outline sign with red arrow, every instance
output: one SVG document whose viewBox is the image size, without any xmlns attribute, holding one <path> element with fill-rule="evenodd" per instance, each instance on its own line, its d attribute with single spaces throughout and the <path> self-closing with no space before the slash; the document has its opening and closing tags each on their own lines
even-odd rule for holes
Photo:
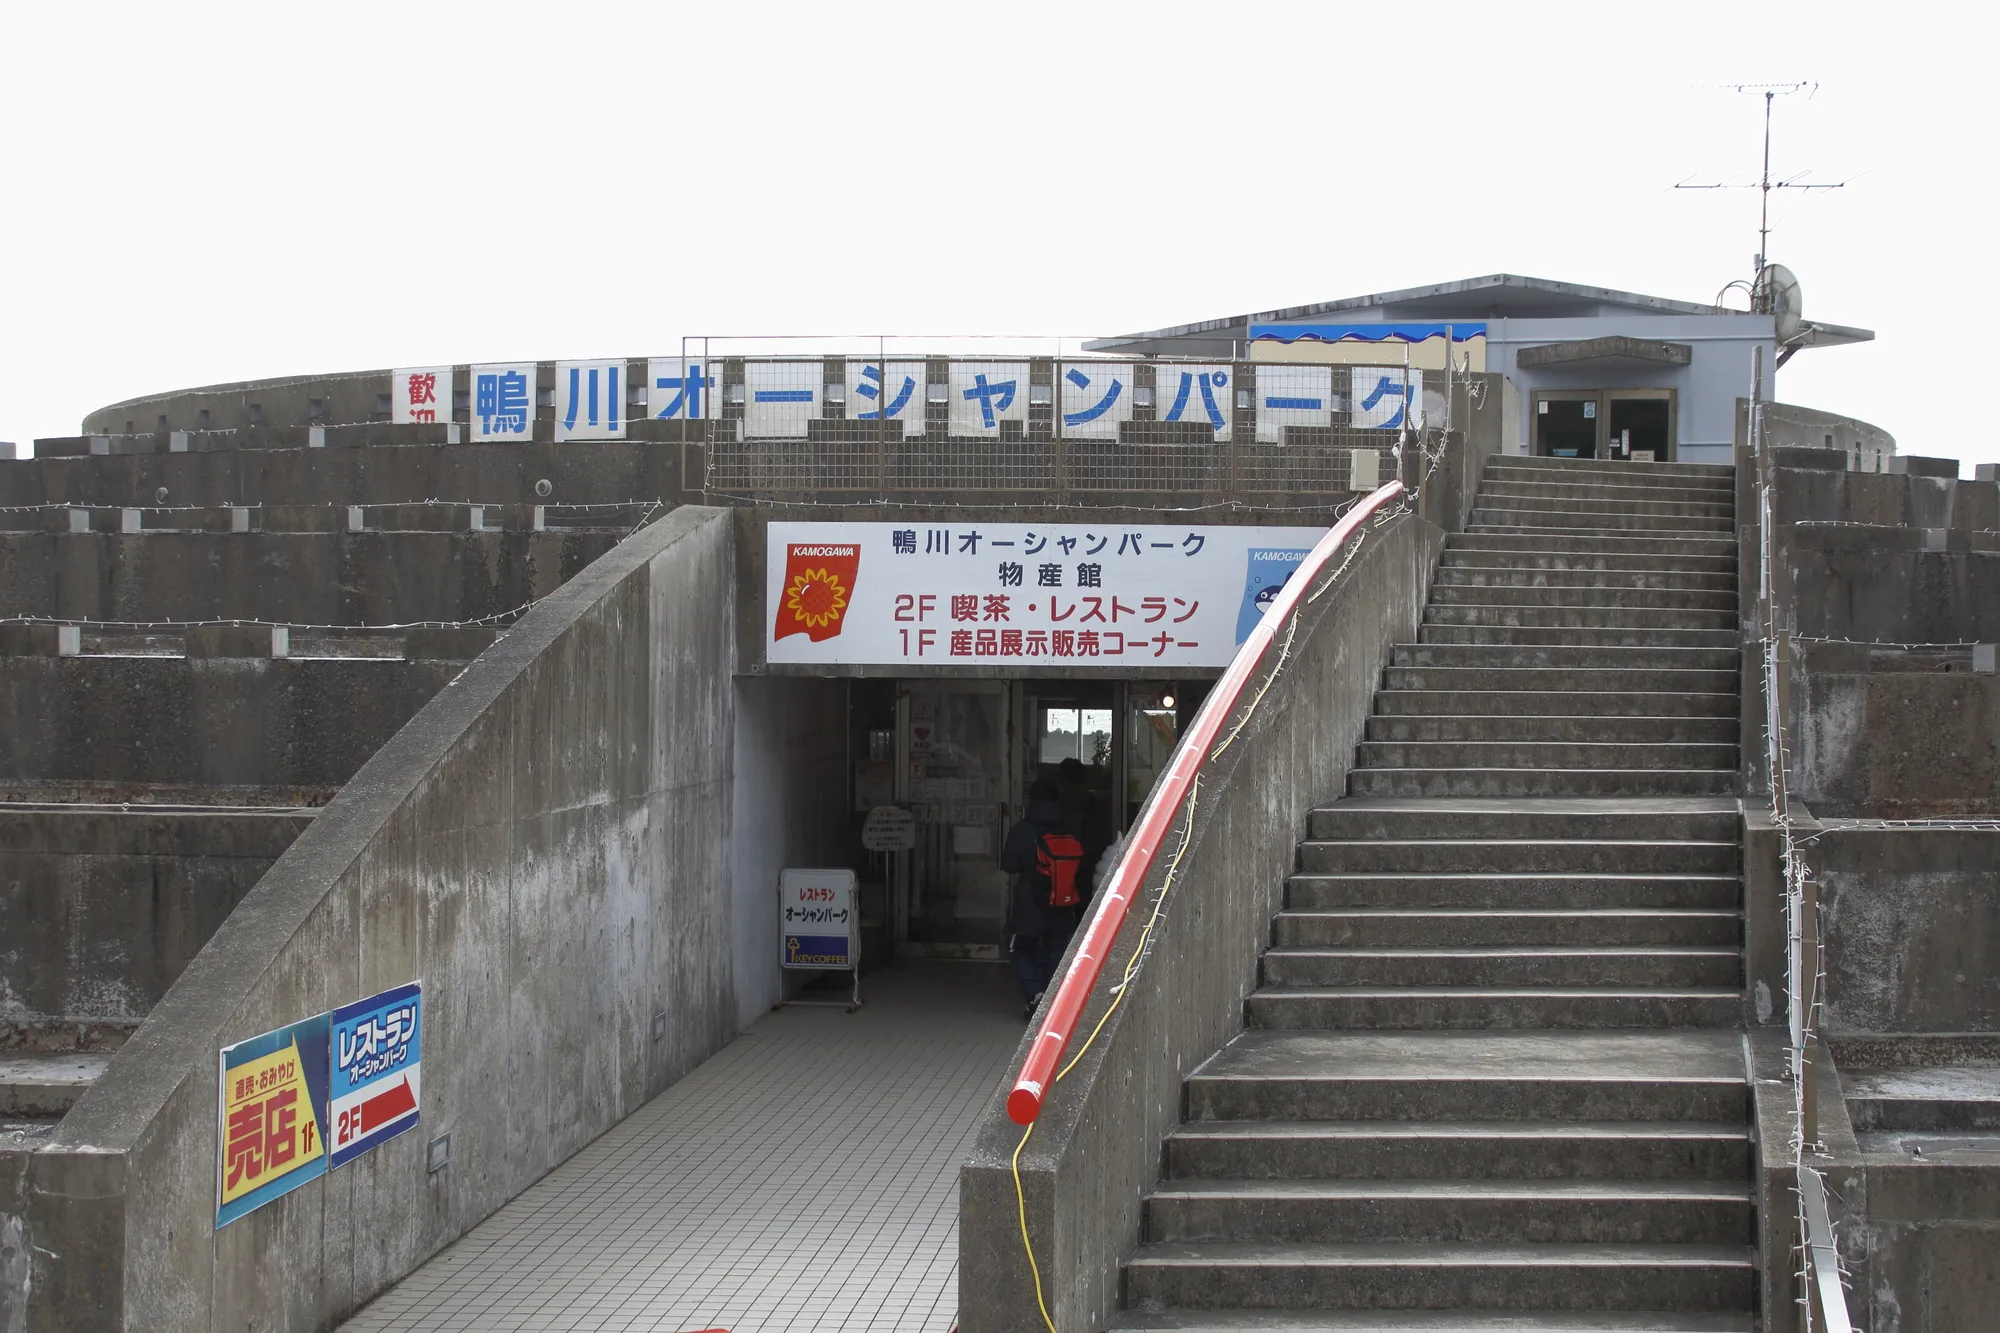
<svg viewBox="0 0 2000 1333">
<path fill-rule="evenodd" d="M 329 1131 L 330 1165 L 337 1168 L 418 1124 L 421 1089 L 421 985 L 413 982 L 331 1011 L 329 1042 Z"/>
</svg>

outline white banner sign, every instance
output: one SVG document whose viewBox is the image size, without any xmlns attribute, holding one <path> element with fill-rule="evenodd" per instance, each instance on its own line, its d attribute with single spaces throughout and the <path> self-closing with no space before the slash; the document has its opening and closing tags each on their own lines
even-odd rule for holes
<svg viewBox="0 0 2000 1333">
<path fill-rule="evenodd" d="M 532 436 L 537 371 L 535 363 L 472 365 L 471 437 L 473 441 L 508 440 L 529 440 Z"/>
<path fill-rule="evenodd" d="M 1130 419 L 1133 402 L 1133 368 L 1130 364 L 1089 362 L 1064 364 L 1058 383 L 1062 413 L 1062 434 L 1067 437 L 1118 440 L 1119 424 Z"/>
<path fill-rule="evenodd" d="M 1156 408 L 1159 421 L 1167 422 L 1206 422 L 1219 438 L 1227 436 L 1231 428 L 1235 391 L 1232 366 L 1226 365 L 1196 365 L 1161 363 L 1156 366 Z"/>
<path fill-rule="evenodd" d="M 713 399 L 719 388 L 716 369 L 701 358 L 654 358 L 648 361 L 647 399 L 649 415 L 654 419 L 671 420 L 704 420 L 715 416 Z"/>
<path fill-rule="evenodd" d="M 448 366 L 397 369 L 392 372 L 391 419 L 394 424 L 449 422 L 452 418 L 453 367 Z"/>
<path fill-rule="evenodd" d="M 779 941 L 781 966 L 788 968 L 851 969 L 858 964 L 859 922 L 856 873 L 850 869 L 784 869 L 780 879 Z"/>
<path fill-rule="evenodd" d="M 887 420 L 904 422 L 906 435 L 918 435 L 924 431 L 927 369 L 924 361 L 890 361 L 885 365 L 879 361 L 849 360 L 846 364 L 846 416 L 852 420 Z"/>
<path fill-rule="evenodd" d="M 1029 397 L 1029 365 L 1025 362 L 954 361 L 949 369 L 950 433 L 960 436 L 999 436 L 1001 421 L 1027 422 Z"/>
<path fill-rule="evenodd" d="M 1257 401 L 1256 438 L 1259 442 L 1282 444 L 1284 426 L 1329 426 L 1336 406 L 1333 393 L 1333 368 L 1328 366 L 1259 365 L 1256 370 Z"/>
<path fill-rule="evenodd" d="M 805 438 L 810 420 L 819 416 L 824 374 L 823 363 L 816 361 L 786 362 L 745 362 L 745 436 L 752 438 Z"/>
<path fill-rule="evenodd" d="M 556 414 L 554 438 L 557 442 L 575 439 L 623 439 L 626 431 L 625 395 L 627 391 L 625 361 L 613 360 L 556 363 Z"/>
<path fill-rule="evenodd" d="M 1395 429 L 1404 426 L 1407 412 L 1414 406 L 1414 417 L 1408 424 L 1420 427 L 1424 418 L 1422 371 L 1413 369 L 1356 366 L 1351 369 L 1351 424 L 1360 427 Z"/>
<path fill-rule="evenodd" d="M 767 528 L 766 659 L 773 663 L 922 666 L 1028 666 L 1135 671 L 1226 665 L 1295 566 L 1325 533 L 1316 527 L 972 523 L 773 523 Z"/>
</svg>

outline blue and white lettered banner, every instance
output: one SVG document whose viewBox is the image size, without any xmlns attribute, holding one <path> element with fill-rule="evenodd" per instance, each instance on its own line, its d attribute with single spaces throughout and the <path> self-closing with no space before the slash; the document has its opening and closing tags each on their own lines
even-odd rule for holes
<svg viewBox="0 0 2000 1333">
<path fill-rule="evenodd" d="M 625 398 L 629 386 L 625 383 L 626 363 L 622 360 L 558 362 L 556 368 L 556 413 L 554 439 L 558 442 L 575 439 L 623 439 L 626 433 Z"/>
<path fill-rule="evenodd" d="M 471 439 L 476 442 L 499 440 L 527 440 L 532 438 L 537 369 L 535 362 L 475 365 L 471 367 Z"/>
</svg>

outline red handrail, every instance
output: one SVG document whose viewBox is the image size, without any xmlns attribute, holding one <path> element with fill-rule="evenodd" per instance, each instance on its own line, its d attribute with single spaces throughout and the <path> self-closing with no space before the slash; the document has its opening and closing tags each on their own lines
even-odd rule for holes
<svg viewBox="0 0 2000 1333">
<path fill-rule="evenodd" d="M 1368 518 L 1404 492 L 1403 483 L 1394 480 L 1364 497 L 1321 539 L 1283 587 L 1272 607 L 1254 628 L 1208 696 L 1152 793 L 1109 884 L 1097 894 L 1093 913 L 1071 965 L 1059 983 L 1007 1102 L 1008 1115 L 1016 1124 L 1028 1125 L 1036 1119 L 1056 1070 L 1139 889 L 1210 750 L 1270 646 L 1277 630 L 1294 612 L 1314 580 Z"/>
</svg>

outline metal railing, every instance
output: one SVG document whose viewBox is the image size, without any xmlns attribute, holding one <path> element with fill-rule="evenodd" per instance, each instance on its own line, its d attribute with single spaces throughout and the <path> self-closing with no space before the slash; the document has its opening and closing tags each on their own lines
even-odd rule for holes
<svg viewBox="0 0 2000 1333">
<path fill-rule="evenodd" d="M 1779 608 L 1789 600 L 1780 588 L 1787 574 L 1776 554 L 1774 471 L 1764 417 L 1764 368 L 1759 348 L 1749 434 L 1755 461 L 1760 532 L 1759 581 L 1767 748 L 1774 822 L 1780 834 L 1786 895 L 1788 1021 L 1786 1067 L 1794 1098 L 1794 1124 L 1790 1148 L 1796 1184 L 1800 1295 L 1799 1327 L 1803 1333 L 1851 1333 L 1854 1327 L 1849 1317 L 1823 1177 L 1805 1158 L 1819 1148 L 1820 1071 L 1824 1061 L 1820 1025 L 1825 970 L 1820 896 L 1793 831 L 1786 740 L 1794 643 Z"/>
<path fill-rule="evenodd" d="M 1295 614 L 1316 583 L 1371 518 L 1405 494 L 1402 482 L 1392 480 L 1361 499 L 1322 538 L 1284 586 L 1272 609 L 1252 630 L 1205 701 L 1154 790 L 1104 890 L 1099 895 L 1074 956 L 1052 996 L 1008 1098 L 1008 1114 L 1015 1123 L 1030 1126 L 1037 1119 L 1087 1003 L 1100 982 L 1107 958 L 1172 828 L 1192 796 L 1206 762 L 1227 747 L 1236 733 L 1221 734 L 1283 628 L 1288 649 Z M 1250 700 L 1251 710 L 1262 696 L 1262 688 Z M 1144 953 L 1134 952 L 1135 965 Z"/>
</svg>

